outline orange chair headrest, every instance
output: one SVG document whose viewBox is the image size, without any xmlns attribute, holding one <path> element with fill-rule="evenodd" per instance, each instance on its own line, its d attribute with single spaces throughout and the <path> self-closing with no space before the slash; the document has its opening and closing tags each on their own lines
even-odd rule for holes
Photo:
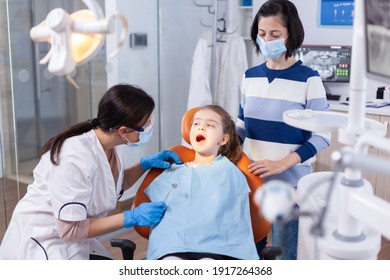
<svg viewBox="0 0 390 280">
<path fill-rule="evenodd" d="M 189 144 L 190 144 L 190 131 L 192 123 L 193 118 L 196 112 L 200 110 L 202 108 L 200 107 L 194 107 L 185 112 L 185 113 L 182 118 L 181 127 L 181 133 L 184 140 Z"/>
</svg>

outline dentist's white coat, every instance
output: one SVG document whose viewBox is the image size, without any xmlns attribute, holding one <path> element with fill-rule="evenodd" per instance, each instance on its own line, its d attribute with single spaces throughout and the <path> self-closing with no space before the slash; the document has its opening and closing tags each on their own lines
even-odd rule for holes
<svg viewBox="0 0 390 280">
<path fill-rule="evenodd" d="M 90 239 L 70 242 L 65 242 L 59 237 L 56 225 L 56 218 L 68 221 L 80 221 L 90 218 L 102 217 L 115 208 L 122 189 L 123 175 L 123 165 L 117 153 L 118 170 L 119 176 L 116 185 L 105 153 L 94 131 L 92 130 L 81 135 L 69 138 L 65 141 L 60 154 L 60 163 L 57 167 L 50 162 L 50 152 L 44 154 L 34 171 L 34 181 L 28 188 L 27 194 L 18 204 L 15 209 L 7 231 L 0 247 L 0 259 L 89 259 L 90 250 L 105 251 L 105 255 L 110 255 L 99 242 L 94 239 Z"/>
</svg>

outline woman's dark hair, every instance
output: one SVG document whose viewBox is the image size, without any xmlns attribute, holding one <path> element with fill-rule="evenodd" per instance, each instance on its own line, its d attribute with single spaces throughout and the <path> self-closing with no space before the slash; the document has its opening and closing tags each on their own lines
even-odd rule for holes
<svg viewBox="0 0 390 280">
<path fill-rule="evenodd" d="M 240 159 L 242 155 L 242 151 L 236 130 L 235 124 L 228 112 L 224 109 L 218 105 L 206 105 L 199 110 L 210 110 L 216 113 L 220 116 L 222 121 L 223 133 L 229 135 L 229 139 L 228 142 L 220 147 L 218 153 L 227 157 L 231 161 L 236 164 Z"/>
<path fill-rule="evenodd" d="M 99 103 L 97 117 L 92 120 L 88 120 L 70 127 L 49 139 L 44 145 L 41 150 L 41 155 L 50 150 L 50 158 L 52 163 L 57 165 L 59 164 L 58 159 L 63 144 L 66 139 L 89 131 L 94 128 L 98 127 L 104 131 L 108 132 L 111 129 L 123 126 L 134 128 L 140 128 L 147 122 L 148 118 L 155 108 L 155 104 L 153 98 L 140 88 L 133 85 L 125 84 L 117 84 L 108 89 L 102 98 Z"/>
<path fill-rule="evenodd" d="M 257 53 L 261 52 L 259 47 L 256 42 L 256 40 L 258 33 L 258 25 L 260 18 L 265 17 L 275 16 L 279 16 L 282 21 L 282 25 L 287 29 L 288 33 L 287 41 L 286 46 L 287 50 L 285 56 L 286 59 L 292 56 L 293 52 L 298 49 L 302 45 L 304 38 L 304 29 L 301 21 L 299 17 L 298 12 L 295 6 L 292 2 L 285 0 L 268 0 L 261 6 L 254 19 L 252 24 L 251 31 L 251 38 L 254 45 Z"/>
</svg>

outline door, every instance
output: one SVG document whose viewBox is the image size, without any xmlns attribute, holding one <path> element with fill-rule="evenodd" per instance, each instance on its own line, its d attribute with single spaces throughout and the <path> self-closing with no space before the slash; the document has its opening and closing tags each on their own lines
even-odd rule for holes
<svg viewBox="0 0 390 280">
<path fill-rule="evenodd" d="M 2 10 L 1 14 L 7 20 L 0 21 L 0 37 L 5 43 L 0 44 L 0 50 L 4 59 L 0 61 L 1 79 L 1 115 L 1 167 L 0 220 L 0 241 L 11 217 L 14 207 L 26 192 L 28 184 L 33 181 L 32 172 L 40 158 L 40 149 L 49 138 L 73 124 L 92 118 L 92 109 L 105 91 L 107 86 L 105 68 L 105 52 L 104 48 L 92 61 L 76 69 L 74 78 L 80 87 L 79 91 L 68 82 L 64 76 L 54 76 L 47 71 L 47 65 L 38 63 L 49 51 L 50 45 L 46 43 L 34 43 L 29 36 L 30 28 L 45 20 L 47 14 L 53 9 L 59 7 L 64 9 L 70 14 L 74 11 L 85 8 L 83 2 L 79 0 L 7 0 L 2 6 L 8 13 Z M 98 3 L 104 8 L 102 0 Z"/>
</svg>

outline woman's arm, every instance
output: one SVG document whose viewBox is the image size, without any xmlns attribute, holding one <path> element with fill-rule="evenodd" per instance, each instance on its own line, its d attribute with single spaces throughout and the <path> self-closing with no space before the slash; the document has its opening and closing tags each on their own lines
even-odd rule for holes
<svg viewBox="0 0 390 280">
<path fill-rule="evenodd" d="M 124 214 L 120 213 L 115 215 L 102 218 L 90 219 L 85 220 L 81 221 L 73 221 L 57 220 L 57 228 L 60 238 L 66 242 L 70 242 L 94 237 L 108 233 L 122 228 L 123 224 Z"/>
<path fill-rule="evenodd" d="M 156 201 L 158 202 L 143 203 L 134 209 L 124 211 L 123 213 L 116 214 L 105 217 L 97 218 L 92 218 L 81 221 L 71 221 L 57 220 L 57 228 L 61 239 L 68 242 L 82 239 L 91 238 L 109 233 L 120 229 L 133 227 L 137 225 L 142 226 L 152 226 L 160 221 L 166 209 L 166 204 L 161 201 Z"/>
<path fill-rule="evenodd" d="M 123 228 L 128 228 L 136 226 L 152 226 L 160 221 L 165 211 L 166 207 L 165 202 L 161 201 L 156 202 L 142 203 L 137 207 L 133 209 L 124 211 L 124 212 L 110 216 L 94 219 L 90 219 L 89 226 L 88 234 L 88 238 L 95 237 L 101 235 Z"/>
<path fill-rule="evenodd" d="M 106 234 L 120 229 L 124 227 L 123 223 L 124 219 L 124 214 L 122 213 L 118 213 L 120 214 L 117 214 L 101 218 L 91 219 L 89 219 L 89 226 L 87 238 L 90 238 Z"/>
<path fill-rule="evenodd" d="M 124 180 L 123 189 L 126 190 L 133 186 L 135 182 L 137 182 L 140 177 L 145 173 L 145 170 L 143 170 L 140 164 L 141 163 L 138 163 L 129 168 L 124 170 Z"/>
</svg>

